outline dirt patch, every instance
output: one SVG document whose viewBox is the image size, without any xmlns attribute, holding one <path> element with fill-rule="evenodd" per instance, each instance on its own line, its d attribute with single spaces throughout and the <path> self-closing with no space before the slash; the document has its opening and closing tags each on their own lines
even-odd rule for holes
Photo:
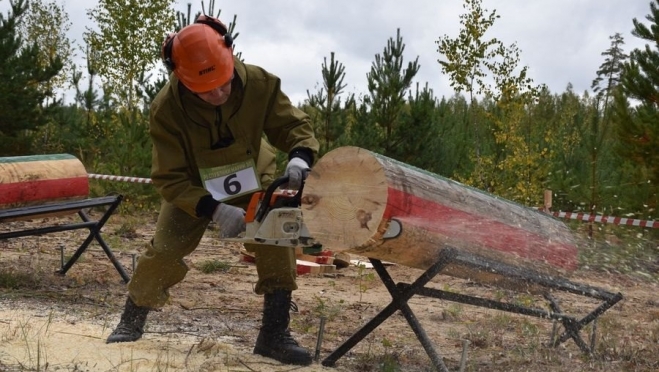
<svg viewBox="0 0 659 372">
<path fill-rule="evenodd" d="M 106 345 L 105 340 L 118 321 L 126 296 L 125 285 L 99 246 L 94 243 L 64 277 L 53 272 L 60 266 L 60 246 L 69 256 L 86 236 L 81 230 L 0 241 L 0 371 L 380 371 L 430 371 L 432 367 L 429 357 L 400 312 L 395 313 L 339 360 L 333 368 L 316 363 L 308 367 L 287 366 L 251 353 L 260 323 L 262 298 L 252 292 L 257 278 L 255 267 L 242 261 L 239 245 L 221 243 L 212 238 L 217 232 L 210 228 L 199 247 L 187 260 L 191 269 L 185 280 L 173 289 L 170 303 L 160 311 L 150 313 L 144 339 L 133 343 Z M 656 282 L 580 269 L 571 280 L 624 294 L 624 299 L 601 317 L 597 324 L 595 355 L 586 357 L 571 339 L 556 348 L 547 347 L 553 322 L 537 318 L 420 296 L 413 297 L 408 303 L 450 370 L 459 370 L 465 341 L 469 340 L 464 370 L 469 371 L 653 371 L 659 368 L 659 305 Z M 364 324 L 390 303 L 391 297 L 373 269 L 351 266 L 332 274 L 300 276 L 294 298 L 299 311 L 292 314 L 292 332 L 301 344 L 315 352 L 321 316 L 326 319 L 319 355 L 321 361 Z M 105 239 L 130 274 L 134 254 L 138 254 L 150 238 L 154 225 L 154 216 L 113 216 L 104 230 Z M 548 304 L 542 298 L 440 275 L 430 283 L 429 287 L 546 309 Z M 580 296 L 556 293 L 562 308 L 568 313 L 583 316 L 599 304 Z M 411 282 L 421 274 L 420 270 L 394 265 L 387 268 L 395 281 Z M 56 219 L 0 224 L 0 232 L 28 225 L 52 224 Z M 200 269 L 210 261 L 220 261 L 222 269 L 207 275 Z M 590 342 L 589 326 L 581 333 L 585 341 Z"/>
</svg>

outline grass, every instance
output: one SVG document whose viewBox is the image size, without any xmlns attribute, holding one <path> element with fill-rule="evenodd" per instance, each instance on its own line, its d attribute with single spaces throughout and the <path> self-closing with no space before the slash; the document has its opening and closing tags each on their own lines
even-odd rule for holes
<svg viewBox="0 0 659 372">
<path fill-rule="evenodd" d="M 343 299 L 335 300 L 328 298 L 318 296 L 314 296 L 315 306 L 305 316 L 299 317 L 294 317 L 292 320 L 294 328 L 300 332 L 311 333 L 319 329 L 321 318 L 325 318 L 325 322 L 332 322 L 338 318 L 343 313 L 345 306 L 345 302 Z"/>
<path fill-rule="evenodd" d="M 17 289 L 23 287 L 30 286 L 34 286 L 36 279 L 31 273 L 17 272 L 12 270 L 2 269 L 0 272 L 0 288 L 9 289 Z"/>
<path fill-rule="evenodd" d="M 197 267 L 202 273 L 209 274 L 219 272 L 226 272 L 231 269 L 232 265 L 226 262 L 215 259 L 207 260 L 198 263 Z"/>
<path fill-rule="evenodd" d="M 17 349 L 20 349 L 22 355 L 15 354 L 10 356 L 15 360 L 16 369 L 20 371 L 46 371 L 49 365 L 48 360 L 47 346 L 43 342 L 47 339 L 50 326 L 53 320 L 51 311 L 48 317 L 44 324 L 39 327 L 34 327 L 35 321 L 31 318 L 14 320 L 13 322 L 8 322 L 9 326 L 0 335 L 0 340 L 3 345 L 7 346 L 11 343 L 19 344 Z"/>
<path fill-rule="evenodd" d="M 464 309 L 462 304 L 456 303 L 453 303 L 449 304 L 443 309 L 442 314 L 442 319 L 444 320 L 451 321 L 455 321 L 459 320 Z"/>
<path fill-rule="evenodd" d="M 140 236 L 137 232 L 136 224 L 131 222 L 128 222 L 124 221 L 114 232 L 114 234 L 119 236 L 123 238 L 133 239 Z"/>
<path fill-rule="evenodd" d="M 359 302 L 362 302 L 363 294 L 373 286 L 375 281 L 375 273 L 371 270 L 366 271 L 366 265 L 360 264 L 358 267 L 358 283 L 359 291 L 360 295 Z"/>
<path fill-rule="evenodd" d="M 345 302 L 342 298 L 336 301 L 331 298 L 325 298 L 318 296 L 314 296 L 314 299 L 317 305 L 313 308 L 312 312 L 315 316 L 319 318 L 323 317 L 327 319 L 327 321 L 333 321 L 342 311 L 345 306 Z"/>
<path fill-rule="evenodd" d="M 406 370 L 401 364 L 399 358 L 400 354 L 398 350 L 387 337 L 377 338 L 374 336 L 370 336 L 367 341 L 368 341 L 366 353 L 358 354 L 355 361 L 355 370 L 367 372 L 397 372 Z M 379 345 L 376 345 L 377 340 L 379 340 Z"/>
<path fill-rule="evenodd" d="M 582 238 L 580 242 L 579 260 L 582 267 L 599 271 L 625 274 L 649 280 L 659 280 L 659 259 L 657 259 L 659 251 L 659 231 L 652 229 L 629 228 L 611 225 L 598 225 L 595 234 L 590 238 L 583 234 L 579 234 Z M 585 224 L 579 228 L 584 229 Z"/>
</svg>

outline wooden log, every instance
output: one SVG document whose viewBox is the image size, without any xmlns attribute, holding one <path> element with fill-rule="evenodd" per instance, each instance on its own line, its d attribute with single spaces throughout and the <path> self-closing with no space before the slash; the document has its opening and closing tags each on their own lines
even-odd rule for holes
<svg viewBox="0 0 659 372">
<path fill-rule="evenodd" d="M 342 147 L 325 154 L 313 168 L 306 182 L 302 200 L 302 207 L 305 224 L 311 235 L 326 248 L 336 252 L 345 251 L 425 270 L 436 262 L 439 251 L 448 246 L 476 256 L 552 274 L 569 272 L 577 267 L 577 250 L 571 232 L 560 220 L 538 211 L 357 147 Z M 473 278 L 479 274 L 486 283 L 501 280 L 466 268 L 451 266 L 444 272 L 459 277 Z M 399 236 L 388 239 L 383 236 L 393 218 L 401 222 L 402 230 Z"/>
<path fill-rule="evenodd" d="M 43 155 L 8 157 L 0 157 L 0 208 L 4 209 L 67 200 L 76 200 L 86 198 L 89 193 L 88 175 L 82 163 L 74 156 L 67 154 L 55 154 L 51 155 Z"/>
<path fill-rule="evenodd" d="M 336 272 L 336 266 L 329 264 L 321 264 L 298 259 L 296 262 L 296 271 L 297 275 L 312 274 L 328 274 Z"/>
<path fill-rule="evenodd" d="M 303 259 L 296 259 L 296 271 L 297 275 L 312 274 L 324 274 L 335 273 L 337 268 L 334 264 L 323 264 L 305 260 Z M 256 264 L 256 258 L 253 252 L 249 252 L 243 249 L 241 252 L 243 262 L 252 263 Z"/>
</svg>

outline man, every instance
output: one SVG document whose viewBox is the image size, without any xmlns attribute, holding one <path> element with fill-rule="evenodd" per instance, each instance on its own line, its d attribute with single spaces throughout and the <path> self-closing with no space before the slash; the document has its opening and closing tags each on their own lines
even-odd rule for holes
<svg viewBox="0 0 659 372">
<path fill-rule="evenodd" d="M 163 307 L 169 297 L 168 289 L 185 278 L 188 268 L 182 260 L 196 248 L 211 220 L 218 224 L 221 237 L 235 237 L 245 229 L 244 210 L 252 194 L 266 187 L 274 174 L 274 150 L 262 139 L 263 135 L 278 149 L 287 153 L 289 159 L 285 174 L 289 176 L 289 189 L 298 189 L 317 153 L 319 145 L 307 115 L 293 106 L 285 94 L 280 91 L 280 79 L 259 67 L 242 63 L 233 56 L 232 42 L 225 26 L 217 19 L 202 15 L 194 23 L 169 36 L 163 45 L 163 60 L 171 72 L 170 79 L 150 105 L 150 132 L 153 142 L 152 181 L 164 200 L 151 244 L 140 258 L 134 274 L 128 285 L 128 297 L 119 325 L 107 339 L 108 343 L 136 341 L 142 336 L 148 311 Z M 262 324 L 253 353 L 276 359 L 282 363 L 308 365 L 313 361 L 310 353 L 292 338 L 288 329 L 292 290 L 297 289 L 294 248 L 246 244 L 246 249 L 255 253 L 258 279 L 254 292 L 264 295 Z"/>
</svg>

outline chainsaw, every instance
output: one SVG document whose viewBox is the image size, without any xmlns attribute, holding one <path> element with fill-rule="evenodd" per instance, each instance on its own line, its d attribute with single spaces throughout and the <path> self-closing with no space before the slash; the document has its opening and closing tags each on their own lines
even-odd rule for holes
<svg viewBox="0 0 659 372">
<path fill-rule="evenodd" d="M 289 178 L 285 176 L 277 179 L 264 191 L 254 193 L 246 210 L 245 220 L 246 224 L 246 231 L 237 237 L 223 240 L 245 243 L 290 246 L 309 246 L 315 244 L 303 222 L 301 207 L 302 190 L 304 186 L 303 181 L 299 190 L 278 189 L 289 182 Z"/>
<path fill-rule="evenodd" d="M 260 191 L 253 194 L 247 207 L 245 216 L 246 230 L 237 237 L 222 240 L 243 243 L 274 245 L 293 247 L 300 246 L 320 246 L 321 242 L 316 241 L 310 234 L 304 223 L 301 209 L 302 193 L 304 186 L 304 180 L 298 190 L 278 189 L 289 182 L 289 178 L 285 176 L 276 179 L 265 191 Z M 392 218 L 387 229 L 382 236 L 384 240 L 398 237 L 402 230 L 402 225 L 397 219 Z"/>
</svg>

